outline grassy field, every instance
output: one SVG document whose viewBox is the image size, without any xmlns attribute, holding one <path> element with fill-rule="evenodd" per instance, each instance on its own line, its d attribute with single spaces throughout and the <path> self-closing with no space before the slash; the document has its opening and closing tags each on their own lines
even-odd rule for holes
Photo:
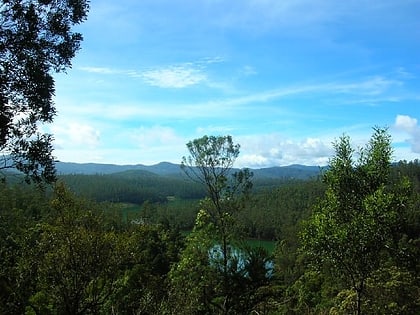
<svg viewBox="0 0 420 315">
<path fill-rule="evenodd" d="M 131 218 L 138 216 L 137 215 L 141 210 L 141 206 L 137 205 L 138 204 L 124 203 L 118 203 L 119 208 L 120 207 L 124 220 L 128 220 L 126 219 Z"/>
<path fill-rule="evenodd" d="M 275 249 L 276 243 L 275 241 L 265 240 L 251 239 L 246 240 L 247 244 L 253 247 L 262 247 L 266 249 L 269 253 L 273 253 Z"/>
</svg>

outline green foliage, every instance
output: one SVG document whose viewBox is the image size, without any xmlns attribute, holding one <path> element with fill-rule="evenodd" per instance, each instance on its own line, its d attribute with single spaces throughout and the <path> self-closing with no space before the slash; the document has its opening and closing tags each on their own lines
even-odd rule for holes
<svg viewBox="0 0 420 315">
<path fill-rule="evenodd" d="M 291 284 L 285 287 L 283 293 L 282 302 L 279 308 L 280 314 L 320 314 L 327 313 L 326 310 L 333 306 L 334 298 L 337 293 L 337 283 L 336 279 L 330 278 L 326 274 L 312 270 L 307 270 L 295 281 Z"/>
<path fill-rule="evenodd" d="M 38 309 L 52 309 L 61 314 L 76 314 L 97 313 L 113 290 L 114 283 L 120 260 L 118 253 L 118 236 L 114 231 L 106 229 L 103 212 L 96 208 L 84 208 L 83 204 L 68 192 L 63 185 L 58 185 L 55 189 L 55 193 L 51 203 L 52 207 L 55 211 L 55 215 L 51 222 L 47 222 L 37 227 L 39 234 L 35 255 L 39 262 L 37 274 L 37 291 L 31 299 L 31 308 L 39 313 Z M 32 304 L 36 302 L 41 304 Z"/>
<path fill-rule="evenodd" d="M 280 240 L 288 240 L 296 243 L 297 235 L 298 222 L 309 217 L 310 210 L 318 199 L 322 197 L 325 191 L 325 186 L 320 180 L 313 180 L 301 181 L 291 180 L 284 182 L 274 189 L 260 191 L 252 194 L 252 197 L 248 199 L 243 209 L 237 216 L 240 226 L 247 236 L 259 239 Z"/>
<path fill-rule="evenodd" d="M 371 277 L 366 282 L 366 298 L 363 303 L 364 314 L 417 314 L 420 307 L 420 291 L 418 281 L 413 273 L 404 268 L 390 265 L 384 266 L 373 272 Z M 354 313 L 357 309 L 357 293 L 353 290 L 345 289 L 338 293 L 335 299 L 335 305 L 331 310 L 331 314 L 345 314 Z"/>
<path fill-rule="evenodd" d="M 187 175 L 205 186 L 207 191 L 208 196 L 216 208 L 221 208 L 220 202 L 234 198 L 239 193 L 247 194 L 252 187 L 251 177 L 252 173 L 247 169 L 231 174 L 231 170 L 235 161 L 239 154 L 239 144 L 233 144 L 232 136 L 221 136 L 217 137 L 213 136 L 205 136 L 187 143 L 187 147 L 190 153 L 190 157 L 183 157 L 181 167 Z M 231 180 L 227 179 L 229 175 L 233 176 Z"/>
<path fill-rule="evenodd" d="M 53 103 L 54 89 L 54 80 L 51 73 L 64 71 L 71 66 L 71 60 L 79 48 L 82 38 L 81 34 L 72 32 L 71 27 L 85 21 L 88 9 L 88 1 L 84 0 L 68 1 L 45 1 L 12 0 L 3 2 L 0 6 L 0 122 L 0 150 L 4 155 L 0 169 L 7 168 L 15 168 L 25 173 L 28 177 L 37 181 L 54 181 L 55 175 L 52 153 L 51 136 L 46 134 L 40 134 L 38 130 L 39 123 L 48 123 L 52 121 L 56 111 Z"/>
<path fill-rule="evenodd" d="M 249 313 L 266 297 L 255 292 L 268 283 L 267 272 L 268 253 L 262 247 L 241 249 L 239 246 L 241 238 L 237 222 L 237 215 L 243 209 L 252 185 L 251 180 L 252 174 L 246 169 L 232 174 L 231 169 L 235 160 L 239 154 L 239 145 L 234 145 L 230 136 L 216 137 L 205 136 L 187 143 L 190 154 L 188 158 L 184 157 L 182 166 L 187 175 L 204 185 L 207 189 L 208 197 L 202 200 L 201 209 L 198 213 L 194 229 L 187 239 L 186 248 L 182 253 L 180 262 L 171 269 L 172 298 L 178 306 L 175 313 L 194 314 L 226 314 Z"/>
<path fill-rule="evenodd" d="M 37 260 L 29 255 L 37 245 L 37 233 L 36 226 L 43 215 L 48 212 L 48 204 L 43 191 L 36 190 L 31 186 L 9 186 L 4 183 L 0 185 L 0 314 L 19 314 L 23 313 L 26 302 L 34 291 L 34 283 Z"/>
<path fill-rule="evenodd" d="M 252 174 L 246 169 L 230 174 L 231 169 L 235 161 L 239 154 L 239 144 L 233 144 L 231 136 L 206 136 L 192 141 L 186 144 L 191 156 L 183 158 L 182 167 L 187 175 L 201 183 L 205 186 L 209 197 L 203 200 L 202 208 L 210 218 L 211 223 L 215 229 L 214 239 L 222 246 L 222 254 L 224 257 L 224 272 L 227 273 L 227 253 L 229 245 L 233 241 L 236 230 L 236 222 L 233 216 L 243 208 L 243 202 L 252 186 L 251 180 Z M 227 177 L 231 174 L 231 180 Z"/>
<path fill-rule="evenodd" d="M 369 278 L 366 284 L 367 288 L 366 289 L 368 298 L 365 302 L 368 313 L 373 314 L 415 314 L 420 308 L 420 293 L 419 280 L 412 271 L 396 266 L 384 266 L 374 272 L 371 278 Z"/>
<path fill-rule="evenodd" d="M 168 285 L 167 276 L 172 264 L 178 261 L 178 254 L 182 246 L 182 242 L 179 232 L 165 229 L 162 225 L 138 225 L 132 227 L 120 236 L 122 242 L 120 252 L 126 254 L 123 258 L 123 268 L 120 267 L 121 273 L 116 283 L 116 288 L 110 297 L 105 309 L 106 313 L 110 313 L 115 312 L 119 314 L 158 314 L 163 312 L 168 296 Z"/>
<path fill-rule="evenodd" d="M 198 183 L 179 178 L 139 173 L 135 176 L 130 177 L 125 173 L 106 175 L 63 175 L 58 178 L 66 183 L 67 187 L 77 195 L 100 202 L 105 201 L 134 205 L 130 208 L 123 206 L 128 219 L 147 218 L 148 222 L 155 223 L 169 222 L 173 226 L 177 226 L 183 230 L 192 230 L 199 207 L 199 199 L 204 198 L 206 190 Z M 240 201 L 241 211 L 236 212 L 235 219 L 244 235 L 251 238 L 272 240 L 289 238 L 291 234 L 296 240 L 297 222 L 309 216 L 309 210 L 318 198 L 324 194 L 325 186 L 321 181 L 313 179 L 311 180 L 277 180 L 270 183 L 274 188 L 261 189 L 261 186 L 255 186 L 252 195 L 248 195 L 248 199 Z"/>
<path fill-rule="evenodd" d="M 11 187 L 4 184 L 1 187 L 0 202 L 0 288 L 0 314 L 87 314 L 110 313 L 116 309 L 122 314 L 129 314 L 143 310 L 152 313 L 159 313 L 157 305 L 165 301 L 168 291 L 164 283 L 170 267 L 177 259 L 182 243 L 180 233 L 160 225 L 151 225 L 123 224 L 121 216 L 115 216 L 115 208 L 107 204 L 98 204 L 75 197 L 61 184 L 57 185 L 50 200 L 43 194 L 38 193 L 34 186 L 21 186 Z"/>
<path fill-rule="evenodd" d="M 210 263 L 210 257 L 209 252 L 214 245 L 212 237 L 214 230 L 214 226 L 209 221 L 209 216 L 205 211 L 201 210 L 197 215 L 196 223 L 193 232 L 186 238 L 186 247 L 183 251 L 180 260 L 178 264 L 174 265 L 169 275 L 171 282 L 171 305 L 173 305 L 172 313 L 185 314 L 211 314 L 215 308 L 212 301 L 216 290 L 220 289 L 221 277 Z"/>
<path fill-rule="evenodd" d="M 175 314 L 245 314 L 255 310 L 267 308 L 266 301 L 270 294 L 268 289 L 270 276 L 268 275 L 271 258 L 267 250 L 261 247 L 242 246 L 238 243 L 236 247 L 229 246 L 226 272 L 224 268 L 224 254 L 216 236 L 217 232 L 216 226 L 212 223 L 210 215 L 206 211 L 202 210 L 198 213 L 194 229 L 188 236 L 186 240 L 186 248 L 182 253 L 180 261 L 171 270 L 169 275 L 171 282 L 171 293 L 170 300 L 173 308 L 171 312 Z M 225 288 L 226 280 L 229 290 Z"/>
<path fill-rule="evenodd" d="M 161 176 L 149 173 L 137 173 L 131 174 L 126 172 L 124 173 L 101 175 L 62 175 L 58 178 L 67 184 L 69 188 L 80 196 L 101 202 L 102 201 L 133 203 L 140 205 L 146 201 L 161 203 L 167 202 L 167 196 L 172 196 L 182 199 L 198 199 L 205 196 L 205 190 L 196 184 L 179 177 Z"/>
<path fill-rule="evenodd" d="M 313 262 L 315 266 L 328 266 L 336 276 L 344 279 L 356 293 L 356 311 L 360 315 L 362 304 L 362 299 L 366 291 L 366 282 L 372 275 L 386 260 L 389 250 L 393 246 L 394 232 L 399 226 L 409 198 L 409 183 L 404 180 L 389 186 L 391 149 L 390 144 L 390 138 L 385 129 L 375 129 L 372 138 L 366 147 L 360 151 L 358 162 L 355 163 L 349 137 L 344 136 L 335 144 L 336 154 L 330 163 L 330 169 L 326 172 L 324 179 L 328 187 L 325 195 L 325 199 L 319 202 L 312 216 L 305 224 L 301 234 L 302 250 Z"/>
<path fill-rule="evenodd" d="M 0 184 L 0 314 L 279 314 L 347 314 L 357 312 L 359 308 L 366 314 L 419 314 L 420 197 L 418 161 L 398 163 L 389 168 L 389 173 L 377 171 L 387 165 L 370 160 L 384 157 L 370 143 L 356 159 L 344 159 L 350 151 L 344 146 L 341 157 L 331 169 L 336 175 L 326 172 L 325 183 L 317 180 L 283 182 L 275 189 L 261 190 L 248 196 L 237 186 L 231 172 L 226 172 L 225 190 L 219 196 L 231 196 L 218 201 L 219 209 L 210 197 L 198 202 L 171 195 L 163 203 L 146 202 L 141 206 L 99 203 L 76 196 L 61 182 L 52 191 L 33 185 L 11 184 L 10 180 Z M 273 255 L 259 246 L 248 246 L 243 237 L 251 236 L 279 239 Z M 185 240 L 176 227 L 194 227 Z M 357 292 L 357 280 L 363 281 L 363 291 Z M 301 239 L 297 234 L 304 219 Z M 351 168 L 340 161 L 352 161 Z M 381 136 L 378 143 L 387 146 Z M 97 182 L 103 177 L 93 176 Z"/>
</svg>

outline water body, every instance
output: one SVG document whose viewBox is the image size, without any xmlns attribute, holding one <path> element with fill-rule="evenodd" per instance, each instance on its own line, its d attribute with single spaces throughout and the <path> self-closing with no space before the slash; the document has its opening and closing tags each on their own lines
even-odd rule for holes
<svg viewBox="0 0 420 315">
<path fill-rule="evenodd" d="M 252 264 L 258 264 L 265 269 L 265 275 L 268 279 L 273 276 L 274 268 L 274 261 L 268 257 L 260 256 L 256 255 L 256 252 L 250 253 L 245 250 L 240 249 L 235 247 L 229 246 L 228 253 L 228 270 L 234 271 L 237 273 L 242 273 L 244 277 L 248 276 L 247 265 Z M 224 257 L 221 245 L 215 245 L 209 250 L 209 254 L 210 264 L 218 267 L 222 272 Z M 254 247 L 249 250 L 252 251 L 258 251 L 258 247 Z M 268 255 L 270 254 L 266 249 Z"/>
</svg>

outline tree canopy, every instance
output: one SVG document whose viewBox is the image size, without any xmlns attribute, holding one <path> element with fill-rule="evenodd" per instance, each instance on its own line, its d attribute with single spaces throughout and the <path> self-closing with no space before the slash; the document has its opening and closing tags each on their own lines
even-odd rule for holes
<svg viewBox="0 0 420 315">
<path fill-rule="evenodd" d="M 191 156 L 183 158 L 182 167 L 188 176 L 203 184 L 207 190 L 207 198 L 202 200 L 194 228 L 186 241 L 186 247 L 181 256 L 180 261 L 171 271 L 170 277 L 175 297 L 188 296 L 181 305 L 180 313 L 187 314 L 201 313 L 225 314 L 249 313 L 253 309 L 257 308 L 262 299 L 255 293 L 258 288 L 264 286 L 267 282 L 267 270 L 268 252 L 262 248 L 241 248 L 241 242 L 242 238 L 239 229 L 237 215 L 244 207 L 244 202 L 252 186 L 251 178 L 252 174 L 247 168 L 236 172 L 231 171 L 234 163 L 239 154 L 239 144 L 234 144 L 231 136 L 206 136 L 189 142 L 187 146 Z"/>
<path fill-rule="evenodd" d="M 335 144 L 336 155 L 330 160 L 330 168 L 323 177 L 328 187 L 324 199 L 318 204 L 312 217 L 307 221 L 301 234 L 302 248 L 315 262 L 316 267 L 326 266 L 351 286 L 357 295 L 356 314 L 361 314 L 362 297 L 365 293 L 366 281 L 384 262 L 385 253 L 393 246 L 393 234 L 400 224 L 400 216 L 404 211 L 408 200 L 409 186 L 407 180 L 402 180 L 391 187 L 389 183 L 391 168 L 391 140 L 386 129 L 376 127 L 369 143 L 359 151 L 358 157 L 354 155 L 355 151 L 352 147 L 348 136 L 343 136 Z"/>
<path fill-rule="evenodd" d="M 3 156 L 0 169 L 14 168 L 25 173 L 28 177 L 38 181 L 42 180 L 51 181 L 55 179 L 54 163 L 52 153 L 52 135 L 40 132 L 40 124 L 52 122 L 57 111 L 53 99 L 55 88 L 53 72 L 62 72 L 71 67 L 71 61 L 80 47 L 82 36 L 79 32 L 72 32 L 72 27 L 84 21 L 87 17 L 89 6 L 89 0 L 61 0 L 57 1 L 47 0 L 4 0 L 0 5 L 0 152 Z"/>
</svg>

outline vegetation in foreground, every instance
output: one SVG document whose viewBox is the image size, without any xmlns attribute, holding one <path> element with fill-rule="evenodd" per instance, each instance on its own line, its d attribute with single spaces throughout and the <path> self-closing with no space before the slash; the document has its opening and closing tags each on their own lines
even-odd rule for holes
<svg viewBox="0 0 420 315">
<path fill-rule="evenodd" d="M 322 181 L 312 180 L 296 182 L 252 194 L 248 190 L 251 178 L 247 173 L 229 178 L 222 173 L 197 173 L 204 178 L 205 187 L 213 193 L 192 207 L 190 203 L 178 203 L 179 208 L 162 203 L 145 202 L 142 211 L 128 215 L 123 213 L 119 204 L 95 202 L 76 196 L 62 183 L 56 183 L 52 191 L 39 189 L 35 186 L 2 183 L 0 187 L 0 313 L 7 314 L 327 314 L 417 314 L 420 308 L 419 296 L 420 166 L 418 161 L 401 162 L 391 168 L 389 138 L 385 130 L 377 129 L 366 147 L 359 153 L 351 148 L 349 138 L 343 136 L 336 144 L 336 153 Z M 240 154 L 229 138 L 207 137 L 191 143 L 193 152 L 205 152 L 204 157 L 223 158 L 225 144 L 231 152 L 230 159 Z M 276 249 L 271 253 L 262 247 L 248 246 L 243 240 L 250 237 L 277 239 Z M 190 207 L 195 210 L 184 211 L 193 218 L 193 231 L 186 236 L 179 228 L 184 219 L 177 215 Z M 210 169 L 207 164 L 210 160 L 197 160 L 198 154 L 189 161 L 205 166 L 204 172 Z M 221 171 L 217 163 L 214 170 Z"/>
</svg>

